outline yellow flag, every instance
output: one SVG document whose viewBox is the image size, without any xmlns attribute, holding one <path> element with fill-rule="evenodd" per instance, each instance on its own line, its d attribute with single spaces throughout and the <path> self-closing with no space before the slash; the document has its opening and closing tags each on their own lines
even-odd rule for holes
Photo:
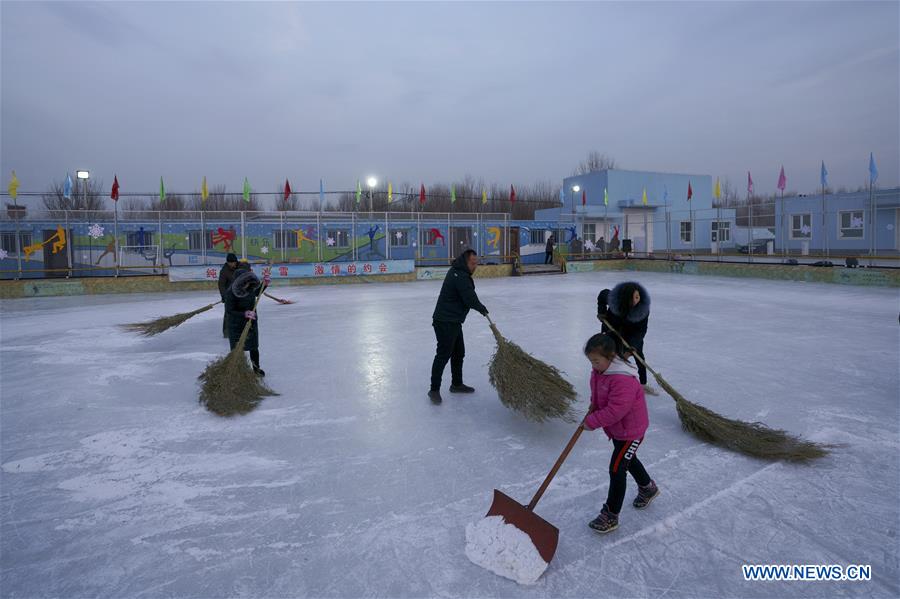
<svg viewBox="0 0 900 599">
<path fill-rule="evenodd" d="M 482 192 L 482 204 L 486 204 L 487 202 L 487 194 L 485 189 L 483 189 Z"/>
<path fill-rule="evenodd" d="M 717 177 L 715 184 L 713 192 L 714 198 L 719 199 L 720 199 L 721 195 L 721 191 L 719 179 Z"/>
<path fill-rule="evenodd" d="M 15 172 L 13 169 L 11 179 L 9 184 L 8 189 L 9 196 L 15 200 L 17 198 L 19 183 Z"/>
<path fill-rule="evenodd" d="M 201 199 L 204 203 L 208 198 L 209 194 L 208 189 L 206 177 L 204 176 L 202 181 L 201 190 Z"/>
<path fill-rule="evenodd" d="M 648 199 L 646 190 L 644 187 L 642 197 L 642 204 L 644 205 L 648 205 Z"/>
<path fill-rule="evenodd" d="M 390 181 L 388 184 L 388 203 L 391 203 L 392 201 L 392 185 Z"/>
</svg>

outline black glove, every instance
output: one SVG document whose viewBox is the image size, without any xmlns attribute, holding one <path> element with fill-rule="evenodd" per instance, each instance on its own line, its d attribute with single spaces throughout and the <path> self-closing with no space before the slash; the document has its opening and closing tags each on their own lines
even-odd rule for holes
<svg viewBox="0 0 900 599">
<path fill-rule="evenodd" d="M 485 308 L 480 312 L 482 316 L 487 317 L 489 313 L 487 309 L 488 308 Z"/>
</svg>

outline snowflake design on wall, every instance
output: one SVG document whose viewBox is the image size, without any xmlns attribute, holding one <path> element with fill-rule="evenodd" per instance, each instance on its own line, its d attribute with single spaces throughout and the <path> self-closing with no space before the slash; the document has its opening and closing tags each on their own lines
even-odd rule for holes
<svg viewBox="0 0 900 599">
<path fill-rule="evenodd" d="M 0 249 L 0 260 L 4 259 L 8 257 L 8 255 L 7 251 L 1 248 Z"/>
<path fill-rule="evenodd" d="M 335 245 L 335 241 L 334 238 L 330 237 L 329 236 L 326 240 L 326 244 L 330 247 Z"/>
<path fill-rule="evenodd" d="M 88 232 L 89 237 L 93 239 L 98 239 L 104 236 L 104 227 L 98 224 L 94 224 L 89 227 Z"/>
<path fill-rule="evenodd" d="M 260 250 L 262 254 L 267 254 L 269 250 L 269 248 L 265 245 L 261 247 Z"/>
</svg>

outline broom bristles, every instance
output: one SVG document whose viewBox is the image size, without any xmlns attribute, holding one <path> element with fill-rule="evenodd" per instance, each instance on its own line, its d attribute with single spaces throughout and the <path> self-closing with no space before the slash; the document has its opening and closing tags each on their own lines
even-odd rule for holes
<svg viewBox="0 0 900 599">
<path fill-rule="evenodd" d="M 833 446 L 820 444 L 802 439 L 785 431 L 770 428 L 760 422 L 748 422 L 727 418 L 687 400 L 666 382 L 660 374 L 654 373 L 656 380 L 675 401 L 677 410 L 683 429 L 691 433 L 701 439 L 721 447 L 755 457 L 769 460 L 804 461 L 824 457 Z"/>
<path fill-rule="evenodd" d="M 190 312 L 181 313 L 170 316 L 162 317 L 152 320 L 140 323 L 132 323 L 120 325 L 121 328 L 130 332 L 134 332 L 146 337 L 155 336 L 167 330 L 178 326 L 194 316 L 202 313 L 211 309 L 220 302 L 216 302 Z"/>
<path fill-rule="evenodd" d="M 498 346 L 489 364 L 489 380 L 498 393 L 501 402 L 507 407 L 521 413 L 530 420 L 541 422 L 554 418 L 560 418 L 569 422 L 575 422 L 576 418 L 572 410 L 572 403 L 578 398 L 575 390 L 556 368 L 533 357 L 517 345 L 504 338 L 495 325 L 490 324 Z"/>
<path fill-rule="evenodd" d="M 240 337 L 234 348 L 226 355 L 210 362 L 198 378 L 201 382 L 199 401 L 215 414 L 226 417 L 250 412 L 267 396 L 275 396 L 279 394 L 270 389 L 256 374 L 250 366 L 244 353 L 245 343 L 254 322 L 248 320 L 245 324 Z M 254 306 L 255 311 L 262 293 L 256 299 Z"/>
</svg>

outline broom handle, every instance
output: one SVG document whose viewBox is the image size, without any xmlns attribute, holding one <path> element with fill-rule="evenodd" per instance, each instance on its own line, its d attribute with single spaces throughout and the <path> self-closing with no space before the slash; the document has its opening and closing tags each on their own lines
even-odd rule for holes
<svg viewBox="0 0 900 599">
<path fill-rule="evenodd" d="M 573 448 L 585 427 L 582 422 L 576 430 L 551 470 L 546 478 L 536 493 L 527 507 L 528 511 L 533 511 L 542 496 Z"/>
<path fill-rule="evenodd" d="M 610 330 L 620 339 L 627 350 L 631 352 L 634 357 L 648 370 L 655 376 L 659 376 L 657 372 L 650 367 L 645 361 L 624 338 L 605 318 L 601 316 L 601 320 L 607 327 Z"/>
<path fill-rule="evenodd" d="M 243 348 L 252 326 L 253 320 L 248 319 L 245 325 L 238 342 L 235 346 L 235 348 L 239 347 Z M 265 291 L 267 287 L 266 285 L 262 285 L 260 293 L 256 297 L 253 309 L 254 313 L 256 311 L 258 304 Z"/>
</svg>

